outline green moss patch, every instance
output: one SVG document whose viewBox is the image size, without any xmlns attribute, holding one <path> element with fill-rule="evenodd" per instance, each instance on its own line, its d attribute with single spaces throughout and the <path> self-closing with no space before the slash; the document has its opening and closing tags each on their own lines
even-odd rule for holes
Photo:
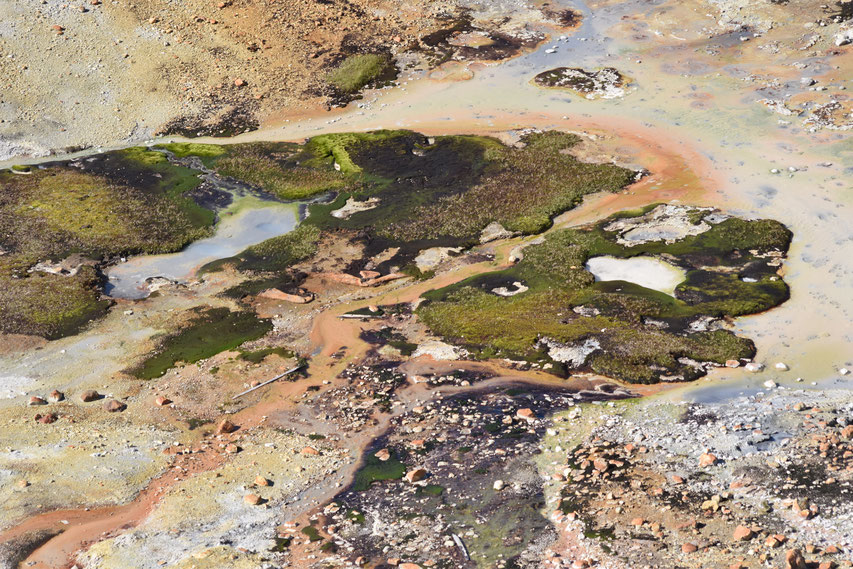
<svg viewBox="0 0 853 569">
<path fill-rule="evenodd" d="M 276 355 L 281 358 L 293 358 L 297 356 L 293 351 L 282 347 L 273 347 L 250 351 L 240 350 L 240 359 L 257 364 L 262 362 L 267 356 Z"/>
<path fill-rule="evenodd" d="M 92 267 L 84 266 L 73 276 L 57 275 L 39 272 L 16 278 L 2 272 L 3 263 L 0 263 L 0 331 L 32 334 L 54 339 L 76 333 L 90 320 L 102 316 L 110 305 L 109 301 L 100 299 L 100 279 Z"/>
<path fill-rule="evenodd" d="M 233 312 L 226 308 L 199 309 L 188 324 L 176 333 L 170 334 L 161 339 L 157 348 L 140 364 L 128 371 L 139 379 L 152 379 L 161 376 L 178 362 L 193 363 L 226 350 L 234 349 L 244 343 L 261 337 L 272 329 L 270 320 L 260 319 L 252 312 L 247 311 Z"/>
<path fill-rule="evenodd" d="M 364 463 L 360 469 L 356 472 L 351 488 L 353 491 L 362 492 L 366 490 L 375 482 L 386 480 L 395 480 L 403 478 L 406 472 L 406 465 L 398 459 L 397 453 L 392 451 L 389 459 L 383 462 L 371 452 L 365 455 Z"/>
<path fill-rule="evenodd" d="M 95 267 L 79 264 L 89 258 L 97 267 L 103 260 L 129 254 L 174 252 L 193 241 L 209 234 L 214 218 L 214 213 L 199 206 L 186 194 L 200 184 L 196 170 L 172 165 L 162 153 L 138 147 L 108 153 L 77 162 L 62 162 L 32 169 L 30 175 L 22 176 L 0 171 L 0 250 L 4 252 L 0 267 L 0 332 L 34 334 L 54 338 L 73 333 L 88 321 L 104 313 L 108 302 L 100 300 L 101 281 Z M 39 263 L 59 262 L 73 255 L 78 259 L 51 274 L 32 269 Z"/>
<path fill-rule="evenodd" d="M 526 247 L 523 260 L 510 269 L 479 276 L 423 295 L 430 301 L 419 308 L 418 315 L 437 334 L 454 343 L 462 345 L 480 357 L 509 357 L 537 362 L 559 373 L 568 368 L 587 369 L 626 381 L 648 383 L 668 379 L 693 379 L 704 374 L 708 364 L 754 356 L 753 342 L 722 329 L 702 327 L 702 320 L 751 314 L 772 308 L 788 298 L 788 287 L 776 273 L 779 258 L 786 252 L 792 235 L 782 224 L 769 220 L 747 221 L 734 218 L 715 220 L 706 231 L 671 242 L 662 240 L 633 244 L 620 243 L 618 233 L 607 229 L 614 220 L 641 216 L 648 210 L 619 214 L 587 227 L 553 232 L 542 244 Z M 687 278 L 676 289 L 674 297 L 623 281 L 596 282 L 584 266 L 588 258 L 603 254 L 621 257 L 656 255 L 687 270 Z M 520 281 L 530 289 L 509 298 L 496 295 L 492 289 Z M 696 208 L 690 212 L 704 218 L 712 212 Z M 566 347 L 572 356 L 566 360 Z"/>
<path fill-rule="evenodd" d="M 386 54 L 358 54 L 347 57 L 334 69 L 326 77 L 327 82 L 341 94 L 350 95 L 354 94 L 370 84 L 382 81 L 393 80 L 396 76 L 396 70 L 393 60 Z"/>
<path fill-rule="evenodd" d="M 255 186 L 284 200 L 297 200 L 332 191 L 341 191 L 348 186 L 349 181 L 345 174 L 334 169 L 332 164 L 318 163 L 313 155 L 298 144 L 283 142 L 257 142 L 232 145 L 216 145 L 192 143 L 176 143 L 160 145 L 162 149 L 172 152 L 178 157 L 195 156 L 221 176 L 231 178 Z"/>
</svg>

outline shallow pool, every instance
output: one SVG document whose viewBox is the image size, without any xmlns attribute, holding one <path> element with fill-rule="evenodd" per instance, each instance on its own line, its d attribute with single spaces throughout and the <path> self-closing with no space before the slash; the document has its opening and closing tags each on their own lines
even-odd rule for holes
<svg viewBox="0 0 853 569">
<path fill-rule="evenodd" d="M 253 197 L 243 197 L 237 199 L 227 210 L 223 211 L 212 236 L 192 243 L 183 250 L 172 254 L 142 256 L 134 257 L 107 270 L 108 283 L 104 289 L 107 295 L 117 298 L 137 299 L 147 297 L 150 292 L 145 280 L 154 277 L 162 277 L 180 282 L 184 282 L 206 263 L 235 255 L 250 246 L 270 238 L 292 231 L 298 223 L 298 204 L 266 201 Z"/>
<path fill-rule="evenodd" d="M 625 281 L 668 294 L 673 295 L 676 286 L 684 280 L 686 275 L 686 271 L 659 259 L 646 256 L 640 256 L 626 259 L 607 256 L 597 256 L 589 259 L 585 268 L 592 273 L 597 281 L 613 281 L 618 280 Z"/>
</svg>

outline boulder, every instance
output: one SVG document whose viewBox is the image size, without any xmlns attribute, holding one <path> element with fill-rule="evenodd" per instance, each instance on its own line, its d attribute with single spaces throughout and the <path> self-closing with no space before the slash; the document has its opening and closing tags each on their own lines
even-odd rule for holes
<svg viewBox="0 0 853 569">
<path fill-rule="evenodd" d="M 44 415 L 37 414 L 34 419 L 43 424 L 51 424 L 57 421 L 58 417 L 55 413 L 48 413 Z"/>
<path fill-rule="evenodd" d="M 835 45 L 839 47 L 847 45 L 853 42 L 853 29 L 843 30 L 836 33 L 834 37 L 834 41 Z"/>
<path fill-rule="evenodd" d="M 504 228 L 500 223 L 495 221 L 486 226 L 481 232 L 479 239 L 480 243 L 483 244 L 496 240 L 503 239 L 507 239 L 512 237 L 516 234 Z"/>
</svg>

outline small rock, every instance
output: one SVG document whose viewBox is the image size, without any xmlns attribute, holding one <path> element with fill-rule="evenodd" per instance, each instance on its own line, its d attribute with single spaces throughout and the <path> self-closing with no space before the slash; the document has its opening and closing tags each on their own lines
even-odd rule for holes
<svg viewBox="0 0 853 569">
<path fill-rule="evenodd" d="M 261 497 L 253 493 L 251 493 L 243 497 L 244 502 L 250 505 L 259 505 L 262 501 Z"/>
<path fill-rule="evenodd" d="M 228 444 L 224 447 L 224 451 L 227 453 L 231 454 L 235 454 L 239 452 L 241 448 L 237 445 L 232 443 L 233 444 Z"/>
<path fill-rule="evenodd" d="M 57 421 L 58 417 L 55 413 L 48 413 L 44 415 L 38 414 L 35 416 L 35 420 L 43 424 L 51 424 Z"/>
<path fill-rule="evenodd" d="M 300 451 L 302 455 L 309 456 L 317 456 L 321 453 L 316 449 L 312 447 L 308 446 L 306 447 L 305 447 Z"/>
<path fill-rule="evenodd" d="M 161 395 L 162 396 L 158 396 L 155 400 L 156 405 L 160 406 L 164 406 L 168 405 L 172 403 L 172 401 L 166 397 Z"/>
<path fill-rule="evenodd" d="M 785 556 L 784 569 L 806 569 L 807 567 L 806 563 L 801 551 L 798 549 L 787 550 Z"/>
<path fill-rule="evenodd" d="M 725 363 L 726 367 L 731 368 L 736 368 L 740 366 L 740 362 L 737 360 L 727 360 Z"/>
<path fill-rule="evenodd" d="M 374 454 L 375 457 L 381 461 L 386 461 L 390 459 L 390 451 L 387 449 L 381 449 Z"/>
<path fill-rule="evenodd" d="M 220 424 L 217 429 L 217 434 L 227 434 L 235 432 L 239 428 L 229 420 L 225 418 Z"/>
<path fill-rule="evenodd" d="M 128 408 L 126 404 L 120 401 L 114 399 L 109 401 L 104 404 L 104 409 L 109 412 L 121 412 Z"/>
<path fill-rule="evenodd" d="M 760 363 L 756 362 L 749 362 L 744 366 L 747 371 L 754 372 L 759 372 L 763 370 L 764 369 L 764 365 Z"/>
<path fill-rule="evenodd" d="M 746 541 L 751 539 L 754 535 L 753 531 L 749 528 L 740 524 L 735 530 L 733 534 L 733 539 L 737 541 Z"/>
<path fill-rule="evenodd" d="M 497 491 L 503 490 L 502 489 L 506 486 L 505 485 L 504 481 L 499 479 L 500 480 L 496 480 L 493 484 L 493 489 Z"/>
<path fill-rule="evenodd" d="M 271 481 L 268 479 L 262 476 L 257 476 L 255 480 L 255 484 L 258 486 L 262 486 L 266 487 L 271 485 Z"/>
<path fill-rule="evenodd" d="M 408 482 L 413 483 L 423 480 L 427 475 L 427 471 L 422 468 L 416 468 L 411 470 L 406 473 L 405 478 Z"/>
<path fill-rule="evenodd" d="M 246 81 L 240 78 L 234 80 L 234 85 L 237 87 L 242 87 L 246 85 Z"/>
<path fill-rule="evenodd" d="M 80 397 L 81 401 L 86 402 L 90 402 L 98 400 L 102 397 L 97 391 L 93 390 L 88 390 L 83 392 Z"/>
<path fill-rule="evenodd" d="M 27 404 L 31 406 L 37 406 L 44 405 L 48 404 L 46 400 L 40 397 L 36 396 L 32 396 Z"/>
<path fill-rule="evenodd" d="M 850 372 L 850 370 L 846 368 L 841 368 L 840 367 L 839 372 L 841 375 L 848 375 Z"/>
<path fill-rule="evenodd" d="M 681 546 L 681 549 L 682 553 L 688 554 L 696 552 L 699 548 L 694 544 L 690 543 L 686 543 Z"/>
<path fill-rule="evenodd" d="M 47 400 L 53 403 L 63 401 L 65 397 L 63 393 L 57 390 L 53 390 L 49 395 Z"/>
<path fill-rule="evenodd" d="M 710 453 L 703 453 L 699 459 L 699 467 L 705 467 L 713 465 L 717 462 L 717 458 L 714 454 Z"/>
<path fill-rule="evenodd" d="M 535 420 L 535 414 L 531 409 L 527 408 L 523 408 L 518 410 L 516 414 L 517 417 L 530 421 Z"/>
<path fill-rule="evenodd" d="M 774 366 L 776 370 L 783 371 L 788 371 L 790 367 L 786 364 L 782 362 L 777 362 Z"/>
<path fill-rule="evenodd" d="M 31 484 L 26 480 L 21 480 L 17 482 L 17 486 L 20 488 L 25 488 L 29 486 Z"/>
<path fill-rule="evenodd" d="M 776 388 L 778 386 L 776 382 L 772 380 L 768 380 L 763 383 L 763 384 L 765 388 L 770 389 Z"/>
</svg>

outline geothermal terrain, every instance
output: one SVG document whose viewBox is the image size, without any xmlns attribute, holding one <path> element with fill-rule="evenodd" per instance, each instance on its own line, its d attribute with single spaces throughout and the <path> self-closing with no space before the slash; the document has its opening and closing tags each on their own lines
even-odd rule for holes
<svg viewBox="0 0 853 569">
<path fill-rule="evenodd" d="M 848 1 L 705 0 L 391 1 L 22 0 L 0 4 L 0 498 L 0 567 L 13 569 L 542 568 L 829 569 L 853 566 L 853 277 L 853 183 L 853 4 Z"/>
</svg>

